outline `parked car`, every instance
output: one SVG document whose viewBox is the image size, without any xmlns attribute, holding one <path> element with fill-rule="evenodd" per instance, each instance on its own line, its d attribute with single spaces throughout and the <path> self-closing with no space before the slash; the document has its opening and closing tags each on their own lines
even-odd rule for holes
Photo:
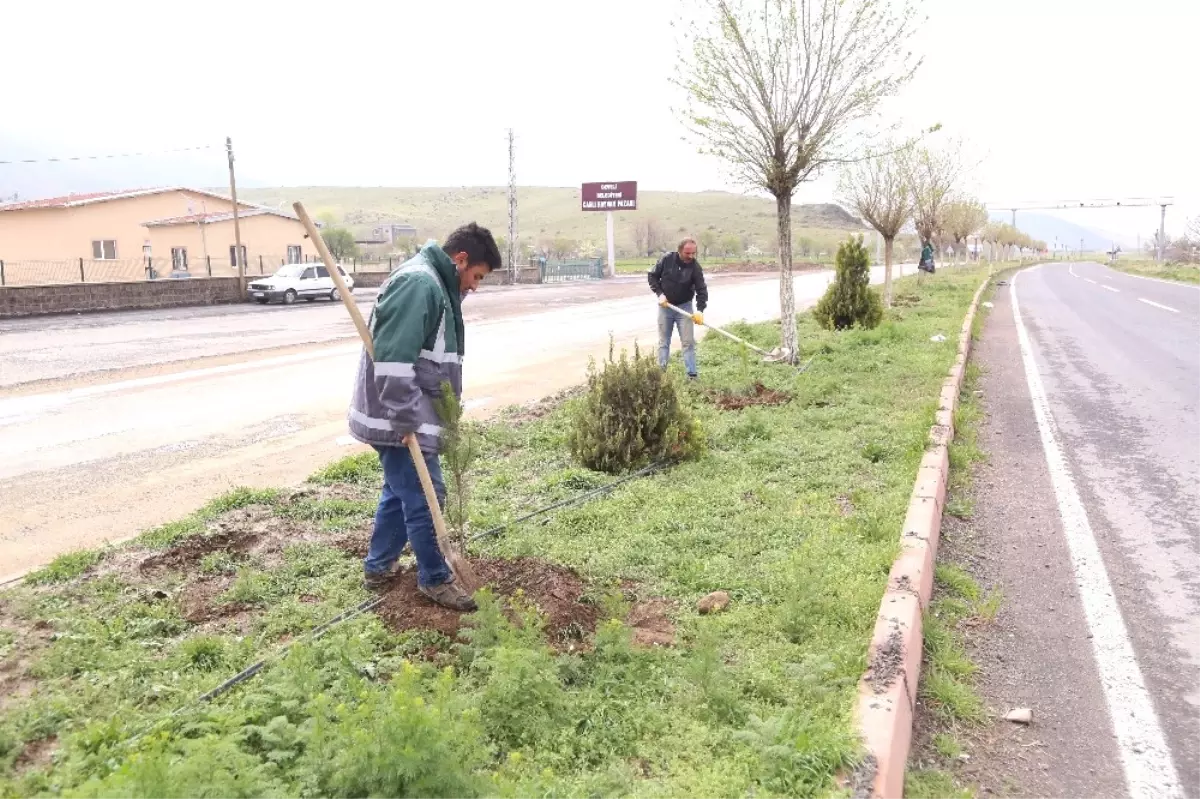
<svg viewBox="0 0 1200 799">
<path fill-rule="evenodd" d="M 268 278 L 258 278 L 249 284 L 250 295 L 257 303 L 264 304 L 277 299 L 284 304 L 291 304 L 301 298 L 310 302 L 320 298 L 327 298 L 334 301 L 340 301 L 341 297 L 336 285 L 323 264 L 287 264 Z M 353 292 L 354 280 L 339 264 L 338 268 L 348 291 Z"/>
</svg>

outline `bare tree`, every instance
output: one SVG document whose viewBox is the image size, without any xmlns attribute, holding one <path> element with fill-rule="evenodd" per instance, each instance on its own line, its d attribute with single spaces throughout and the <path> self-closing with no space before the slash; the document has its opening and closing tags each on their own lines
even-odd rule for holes
<svg viewBox="0 0 1200 799">
<path fill-rule="evenodd" d="M 913 194 L 913 221 L 919 237 L 923 243 L 935 243 L 945 224 L 944 212 L 962 172 L 961 145 L 954 143 L 944 148 L 934 149 L 925 147 L 915 148 L 909 161 L 910 178 Z"/>
<path fill-rule="evenodd" d="M 880 234 L 884 242 L 884 305 L 890 309 L 892 303 L 892 284 L 894 241 L 913 214 L 913 197 L 908 166 L 910 155 L 904 148 L 887 143 L 881 151 L 843 169 L 839 181 L 838 192 L 843 201 Z"/>
<path fill-rule="evenodd" d="M 798 186 L 829 166 L 853 160 L 867 121 L 875 115 L 881 100 L 894 94 L 911 78 L 917 66 L 906 46 L 916 24 L 911 0 L 703 0 L 708 17 L 681 52 L 678 82 L 690 99 L 684 117 L 705 151 L 724 160 L 738 182 L 770 193 L 776 200 L 783 354 L 794 363 L 799 355 L 792 274 L 791 203 Z"/>
<path fill-rule="evenodd" d="M 988 214 L 985 205 L 974 199 L 959 199 L 947 203 L 943 212 L 943 226 L 945 230 L 953 240 L 956 252 L 960 251 L 960 244 L 983 229 L 988 221 Z"/>
<path fill-rule="evenodd" d="M 639 257 L 644 257 L 648 251 L 648 225 L 647 221 L 644 217 L 640 217 L 634 224 L 634 233 L 635 249 Z"/>
<path fill-rule="evenodd" d="M 989 243 L 989 260 L 993 261 L 997 260 L 996 253 L 996 249 L 1002 237 L 1002 225 L 997 222 L 989 222 L 984 228 L 981 234 L 982 239 Z"/>
</svg>

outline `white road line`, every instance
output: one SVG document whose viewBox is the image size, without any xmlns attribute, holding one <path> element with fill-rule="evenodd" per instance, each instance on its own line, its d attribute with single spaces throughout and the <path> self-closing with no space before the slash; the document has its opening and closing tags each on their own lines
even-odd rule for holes
<svg viewBox="0 0 1200 799">
<path fill-rule="evenodd" d="M 1102 285 L 1102 288 L 1113 292 L 1120 293 L 1120 290 L 1111 286 L 1107 285 Z"/>
<path fill-rule="evenodd" d="M 1112 270 L 1119 272 L 1122 276 L 1145 280 L 1176 286 L 1195 289 L 1200 289 L 1200 284 L 1187 283 L 1179 281 L 1168 280 L 1130 273 L 1119 270 Z"/>
<path fill-rule="evenodd" d="M 1179 310 L 1169 306 L 1161 304 L 1145 298 L 1138 298 L 1139 301 L 1146 304 L 1174 313 L 1179 313 Z"/>
<path fill-rule="evenodd" d="M 1073 265 L 1069 265 L 1069 272 L 1071 276 L 1076 277 L 1081 277 L 1081 276 L 1075 273 L 1073 267 Z"/>
<path fill-rule="evenodd" d="M 1089 278 L 1084 278 L 1086 281 L 1094 285 L 1098 282 L 1094 280 Z"/>
<path fill-rule="evenodd" d="M 1084 612 L 1092 637 L 1093 651 L 1109 710 L 1128 789 L 1132 797 L 1182 798 L 1184 794 L 1168 747 L 1139 666 L 1097 544 L 1059 439 L 1043 385 L 1033 354 L 1031 341 L 1020 312 L 1016 288 L 1021 272 L 1011 280 L 1011 302 L 1031 398 Z"/>
</svg>

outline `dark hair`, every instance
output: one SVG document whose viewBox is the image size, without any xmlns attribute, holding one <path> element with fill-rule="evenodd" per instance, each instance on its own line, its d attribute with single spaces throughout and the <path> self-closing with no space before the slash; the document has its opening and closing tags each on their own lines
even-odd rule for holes
<svg viewBox="0 0 1200 799">
<path fill-rule="evenodd" d="M 483 264 L 491 271 L 501 268 L 502 260 L 498 247 L 491 233 L 488 229 L 471 222 L 460 227 L 450 234 L 442 248 L 451 257 L 460 252 L 466 252 L 468 266 Z"/>
</svg>

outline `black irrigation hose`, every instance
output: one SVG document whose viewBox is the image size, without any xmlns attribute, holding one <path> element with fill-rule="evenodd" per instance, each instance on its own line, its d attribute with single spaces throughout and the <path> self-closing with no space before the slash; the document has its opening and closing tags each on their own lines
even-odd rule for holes
<svg viewBox="0 0 1200 799">
<path fill-rule="evenodd" d="M 575 497 L 560 501 L 498 526 L 471 536 L 467 540 L 471 542 L 496 535 L 512 526 L 532 518 L 559 508 L 579 503 L 594 496 L 611 491 L 619 485 L 652 472 L 666 465 L 667 461 L 659 461 L 605 485 L 588 491 Z"/>
<path fill-rule="evenodd" d="M 198 698 L 196 702 L 207 702 L 221 695 L 233 687 L 255 675 L 263 668 L 270 659 L 287 651 L 298 639 L 294 639 L 272 655 L 255 663 Z M 310 631 L 304 638 L 310 640 L 316 640 L 335 626 L 356 616 L 373 609 L 383 602 L 383 597 L 377 597 L 364 601 L 354 608 L 345 611 Z"/>
</svg>

